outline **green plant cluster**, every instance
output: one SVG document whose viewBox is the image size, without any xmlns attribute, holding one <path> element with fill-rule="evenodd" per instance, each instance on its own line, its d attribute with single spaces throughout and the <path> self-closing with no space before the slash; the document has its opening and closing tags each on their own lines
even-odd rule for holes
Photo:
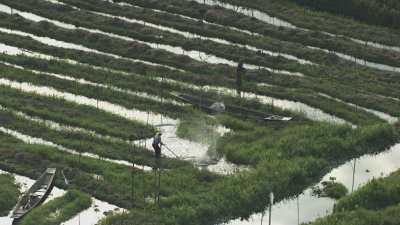
<svg viewBox="0 0 400 225">
<path fill-rule="evenodd" d="M 294 125 L 290 129 L 276 130 L 266 127 L 257 127 L 253 129 L 232 133 L 221 138 L 218 142 L 217 147 L 217 151 L 224 154 L 230 161 L 241 164 L 248 164 L 253 165 L 265 159 L 271 160 L 283 158 L 288 159 L 295 156 L 302 157 L 311 155 L 317 158 L 323 158 L 334 164 L 357 156 L 360 152 L 369 153 L 373 153 L 378 146 L 382 146 L 386 141 L 390 140 L 389 143 L 395 142 L 398 138 L 398 134 L 391 126 L 383 124 L 378 124 L 364 127 L 354 130 L 348 126 L 340 126 L 331 124 L 319 123 L 310 125 Z"/>
<path fill-rule="evenodd" d="M 7 216 L 12 208 L 14 207 L 17 202 L 19 194 L 19 189 L 18 185 L 15 184 L 15 179 L 12 175 L 6 174 L 0 174 L 0 216 Z"/>
<path fill-rule="evenodd" d="M 338 202 L 335 208 L 335 212 L 338 212 L 348 210 L 353 210 L 359 208 L 363 208 L 372 210 L 376 210 L 385 208 L 389 206 L 395 205 L 400 203 L 400 171 L 396 171 L 387 177 L 376 179 L 374 179 L 354 193 L 344 198 Z"/>
<path fill-rule="evenodd" d="M 84 193 L 74 190 L 69 190 L 62 196 L 54 199 L 45 204 L 38 207 L 34 209 L 28 214 L 23 218 L 19 224 L 24 225 L 57 225 L 70 219 L 76 215 L 80 212 L 90 207 L 92 202 L 90 196 Z"/>
<path fill-rule="evenodd" d="M 329 180 L 331 181 L 326 181 L 322 182 L 322 187 L 316 186 L 317 187 L 313 187 L 313 194 L 319 197 L 327 197 L 335 199 L 339 199 L 345 196 L 348 192 L 347 188 L 341 183 L 338 183 L 333 180 Z"/>
<path fill-rule="evenodd" d="M 399 193 L 400 181 L 400 171 L 396 171 L 387 177 L 372 180 L 364 186 L 352 194 L 346 196 L 338 201 L 335 207 L 333 214 L 323 218 L 319 219 L 309 225 L 343 225 L 347 224 L 358 225 L 397 225 L 400 220 L 400 202 Z"/>
</svg>

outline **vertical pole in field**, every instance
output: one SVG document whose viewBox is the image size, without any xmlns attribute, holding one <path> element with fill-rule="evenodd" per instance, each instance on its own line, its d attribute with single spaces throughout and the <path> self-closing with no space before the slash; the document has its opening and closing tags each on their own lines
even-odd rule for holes
<svg viewBox="0 0 400 225">
<path fill-rule="evenodd" d="M 352 182 L 352 187 L 351 191 L 352 193 L 354 189 L 355 177 L 356 163 L 356 159 L 354 159 L 353 171 Z"/>
<path fill-rule="evenodd" d="M 131 159 L 132 163 L 131 174 L 131 207 L 133 210 L 134 206 L 134 151 L 136 147 L 136 145 L 134 144 L 132 149 L 131 150 Z"/>
<path fill-rule="evenodd" d="M 299 198 L 299 194 L 297 197 L 297 224 L 300 225 L 300 209 Z"/>
<path fill-rule="evenodd" d="M 272 207 L 274 199 L 274 195 L 273 192 L 270 192 L 270 200 L 269 215 L 269 225 L 271 225 L 272 219 Z"/>
</svg>

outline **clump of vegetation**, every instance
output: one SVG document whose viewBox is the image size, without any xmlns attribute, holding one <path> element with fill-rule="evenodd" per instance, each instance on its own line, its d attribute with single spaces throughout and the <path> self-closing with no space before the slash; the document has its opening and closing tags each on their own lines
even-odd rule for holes
<svg viewBox="0 0 400 225">
<path fill-rule="evenodd" d="M 362 208 L 369 209 L 373 210 L 382 209 L 386 207 L 400 203 L 400 169 L 389 176 L 384 178 L 374 179 L 354 193 L 340 200 L 337 204 L 335 210 L 336 212 L 347 210 L 352 210 L 358 208 Z"/>
<path fill-rule="evenodd" d="M 8 215 L 9 211 L 13 208 L 16 203 L 18 199 L 19 193 L 18 185 L 15 184 L 15 178 L 12 176 L 8 174 L 0 174 L 0 216 L 4 216 Z"/>
<path fill-rule="evenodd" d="M 327 197 L 335 199 L 339 199 L 345 196 L 348 192 L 347 188 L 342 184 L 340 183 L 335 182 L 332 178 L 330 181 L 325 181 L 321 183 L 322 185 L 322 187 L 317 186 L 313 187 L 313 194 L 319 197 Z"/>
<path fill-rule="evenodd" d="M 91 197 L 88 195 L 78 191 L 74 190 L 70 190 L 63 196 L 52 200 L 47 203 L 32 210 L 30 213 L 25 216 L 19 224 L 22 225 L 58 225 L 62 222 L 66 221 L 73 217 L 83 210 L 89 208 L 92 202 Z"/>
<path fill-rule="evenodd" d="M 398 225 L 400 220 L 400 194 L 399 190 L 400 182 L 400 169 L 389 176 L 384 178 L 374 179 L 358 190 L 340 199 L 335 206 L 333 214 L 309 224 L 316 225 L 345 225 L 349 224 L 356 225 L 374 225 L 378 224 L 393 225 Z"/>
</svg>

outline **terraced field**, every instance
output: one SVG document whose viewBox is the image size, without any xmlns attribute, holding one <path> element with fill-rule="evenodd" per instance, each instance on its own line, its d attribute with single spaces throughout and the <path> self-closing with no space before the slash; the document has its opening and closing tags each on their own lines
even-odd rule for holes
<svg viewBox="0 0 400 225">
<path fill-rule="evenodd" d="M 58 171 L 55 190 L 46 203 L 24 219 L 23 224 L 33 223 L 102 225 L 141 224 L 193 225 L 220 224 L 267 224 L 270 217 L 273 224 L 308 223 L 333 212 L 332 216 L 315 223 L 334 224 L 329 221 L 339 215 L 332 198 L 313 195 L 314 186 L 322 186 L 328 180 L 342 183 L 350 192 L 359 188 L 374 177 L 383 177 L 400 168 L 400 32 L 396 23 L 400 10 L 391 0 L 392 11 L 375 24 L 369 17 L 383 15 L 369 11 L 360 15 L 343 17 L 326 0 L 315 6 L 311 1 L 281 0 L 164 0 L 156 1 L 134 0 L 0 0 L 0 171 L 10 180 L 7 188 L 12 188 L 12 182 L 19 183 L 22 193 L 48 167 L 56 167 Z M 177 94 L 191 96 L 202 102 L 221 102 L 235 111 L 211 114 L 182 100 Z M 151 146 L 153 135 L 162 131 L 163 148 L 161 160 L 156 160 Z M 242 63 L 245 72 L 242 78 L 241 94 L 237 93 L 237 67 Z M 278 115 L 294 118 L 289 121 L 266 121 L 259 115 Z M 390 209 L 378 208 L 377 217 L 400 211 L 391 201 Z M 10 210 L 18 194 L 15 190 L 8 192 L 15 197 L 4 204 L 3 214 Z M 371 8 L 376 0 L 364 0 L 372 5 L 360 5 L 355 1 L 346 4 L 350 7 Z M 0 217 L 0 225 L 12 224 L 9 217 Z M 373 214 L 373 207 L 367 212 Z M 48 213 L 50 219 L 43 218 Z"/>
</svg>

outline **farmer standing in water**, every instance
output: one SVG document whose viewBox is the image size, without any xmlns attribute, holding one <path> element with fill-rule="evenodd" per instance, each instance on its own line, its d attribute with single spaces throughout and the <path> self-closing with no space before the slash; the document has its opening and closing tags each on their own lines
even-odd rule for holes
<svg viewBox="0 0 400 225">
<path fill-rule="evenodd" d="M 157 132 L 153 139 L 153 141 L 152 146 L 155 152 L 155 156 L 157 159 L 161 157 L 161 145 L 163 145 L 163 144 L 161 140 L 161 134 L 162 136 L 161 132 Z"/>
<path fill-rule="evenodd" d="M 245 72 L 245 69 L 243 67 L 243 62 L 244 61 L 240 60 L 237 67 L 236 73 L 236 77 L 237 95 L 238 93 L 239 97 L 241 97 L 242 85 L 242 76 Z"/>
</svg>

